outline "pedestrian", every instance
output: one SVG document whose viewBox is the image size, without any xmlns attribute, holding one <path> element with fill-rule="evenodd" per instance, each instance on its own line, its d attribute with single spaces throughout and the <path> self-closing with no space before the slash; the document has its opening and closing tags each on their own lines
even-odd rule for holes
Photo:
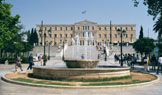
<svg viewBox="0 0 162 95">
<path fill-rule="evenodd" d="M 144 66 L 144 70 L 147 72 L 149 72 L 149 65 L 148 67 L 149 63 L 149 57 L 146 53 L 143 59 Z"/>
<path fill-rule="evenodd" d="M 34 65 L 33 61 L 33 57 L 31 53 L 28 59 L 29 63 L 28 69 L 27 67 L 27 71 L 29 68 L 31 70 L 33 65 Z"/>
<path fill-rule="evenodd" d="M 128 54 L 127 61 L 127 65 L 130 66 L 131 66 L 131 58 L 132 58 L 131 54 Z"/>
<path fill-rule="evenodd" d="M 18 55 L 15 67 L 15 71 L 17 72 L 17 68 L 19 67 L 21 71 L 23 71 L 21 63 L 22 60 Z"/>
<path fill-rule="evenodd" d="M 159 74 L 159 70 L 161 69 L 161 75 L 162 73 L 162 56 L 161 54 L 158 60 L 158 64 L 156 65 L 158 65 L 157 72 L 155 73 Z"/>
<path fill-rule="evenodd" d="M 42 58 L 44 64 L 45 66 L 48 59 L 47 55 L 43 55 Z"/>
<path fill-rule="evenodd" d="M 154 54 L 151 59 L 152 69 L 153 70 L 155 71 L 156 67 L 155 69 L 156 65 L 156 58 Z"/>
<path fill-rule="evenodd" d="M 136 63 L 136 58 L 134 53 L 133 56 L 131 58 L 131 68 L 134 68 L 134 64 Z"/>
</svg>

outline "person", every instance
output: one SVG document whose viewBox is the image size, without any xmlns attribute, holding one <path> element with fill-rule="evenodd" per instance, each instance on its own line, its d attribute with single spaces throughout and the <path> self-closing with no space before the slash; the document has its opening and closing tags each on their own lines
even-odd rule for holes
<svg viewBox="0 0 162 95">
<path fill-rule="evenodd" d="M 157 72 L 155 73 L 159 74 L 159 69 L 161 69 L 161 75 L 162 73 L 162 56 L 161 54 L 158 60 L 158 65 Z"/>
<path fill-rule="evenodd" d="M 82 54 L 81 57 L 81 59 L 84 59 L 84 54 Z"/>
<path fill-rule="evenodd" d="M 38 57 L 38 61 L 40 61 L 40 54 Z"/>
<path fill-rule="evenodd" d="M 33 61 L 33 57 L 31 53 L 28 59 L 29 63 L 29 65 L 27 69 L 28 71 L 30 69 L 31 70 L 33 65 L 34 65 Z"/>
<path fill-rule="evenodd" d="M 127 61 L 127 66 L 131 66 L 131 58 L 132 58 L 131 54 L 128 54 Z"/>
<path fill-rule="evenodd" d="M 155 70 L 156 64 L 156 58 L 154 54 L 151 59 L 152 66 L 152 70 Z"/>
<path fill-rule="evenodd" d="M 15 67 L 15 71 L 17 72 L 17 67 L 19 67 L 21 71 L 23 71 L 21 63 L 22 60 L 18 55 Z"/>
<path fill-rule="evenodd" d="M 48 59 L 48 56 L 47 55 L 43 55 L 42 58 L 44 64 L 45 61 L 45 65 Z"/>
<path fill-rule="evenodd" d="M 149 62 L 149 58 L 146 53 L 143 59 L 144 67 L 145 72 L 146 71 L 149 72 L 149 66 L 148 68 Z"/>
<path fill-rule="evenodd" d="M 135 54 L 133 54 L 133 56 L 131 58 L 131 68 L 134 68 L 134 63 L 135 65 L 136 59 Z"/>
</svg>

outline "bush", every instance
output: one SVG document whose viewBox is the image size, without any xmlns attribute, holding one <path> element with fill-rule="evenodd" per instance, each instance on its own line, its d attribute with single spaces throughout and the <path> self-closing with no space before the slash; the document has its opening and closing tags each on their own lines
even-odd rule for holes
<svg viewBox="0 0 162 95">
<path fill-rule="evenodd" d="M 7 59 L 10 65 L 11 64 L 16 62 L 16 59 L 14 58 L 0 58 L 0 64 L 4 64 Z"/>
<path fill-rule="evenodd" d="M 28 57 L 22 56 L 21 55 L 22 63 L 28 63 Z"/>
</svg>

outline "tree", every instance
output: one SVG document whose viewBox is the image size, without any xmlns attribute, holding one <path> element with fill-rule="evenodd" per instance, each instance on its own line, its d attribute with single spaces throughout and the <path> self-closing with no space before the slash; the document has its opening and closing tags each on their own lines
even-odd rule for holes
<svg viewBox="0 0 162 95">
<path fill-rule="evenodd" d="M 16 36 L 16 35 L 20 30 L 22 28 L 20 24 L 19 26 L 19 20 L 20 16 L 19 15 L 13 16 L 11 16 L 11 11 L 12 5 L 7 3 L 1 2 L 5 0 L 0 0 L 0 46 L 1 56 L 2 54 L 2 53 L 6 47 L 6 43 L 11 42 L 9 41 L 13 41 L 13 40 Z M 7 47 L 9 47 L 8 45 Z"/>
<path fill-rule="evenodd" d="M 34 43 L 37 44 L 38 44 L 38 36 L 35 28 L 34 30 L 34 34 L 33 35 L 34 39 Z"/>
<path fill-rule="evenodd" d="M 149 15 L 153 16 L 153 20 L 157 20 L 154 25 L 153 27 L 155 28 L 153 29 L 157 34 L 158 32 L 158 34 L 161 38 L 162 34 L 162 0 L 143 0 L 143 4 L 147 6 L 148 8 L 147 12 L 148 12 Z M 139 0 L 132 0 L 134 1 L 134 5 L 137 6 L 138 6 L 139 2 Z"/>
<path fill-rule="evenodd" d="M 140 39 L 144 38 L 143 37 L 143 27 L 141 26 L 139 38 Z"/>
<path fill-rule="evenodd" d="M 149 38 L 141 38 L 143 39 L 138 39 L 133 45 L 133 49 L 134 47 L 135 51 L 140 53 L 141 54 L 141 58 L 142 60 L 142 56 L 145 52 L 145 54 L 150 54 L 150 52 L 154 49 L 155 45 L 154 44 L 154 40 Z"/>
</svg>

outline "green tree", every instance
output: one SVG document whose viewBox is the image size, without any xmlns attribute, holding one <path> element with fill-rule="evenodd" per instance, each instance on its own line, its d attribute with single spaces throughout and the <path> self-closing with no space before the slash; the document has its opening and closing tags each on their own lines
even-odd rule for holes
<svg viewBox="0 0 162 95">
<path fill-rule="evenodd" d="M 159 34 L 157 35 L 161 37 L 162 35 L 162 0 L 143 0 L 143 4 L 147 6 L 148 8 L 148 10 L 147 11 L 149 15 L 153 16 L 153 20 L 157 20 L 154 25 L 153 27 L 155 28 L 153 30 L 157 33 Z M 139 2 L 139 0 L 132 0 L 134 1 L 134 5 L 137 6 L 138 6 Z"/>
<path fill-rule="evenodd" d="M 34 42 L 37 46 L 38 42 L 38 36 L 36 31 L 36 27 L 34 30 L 34 35 L 33 33 L 34 38 Z"/>
<path fill-rule="evenodd" d="M 10 45 L 8 46 L 5 44 L 13 40 L 16 36 L 16 35 L 20 30 L 22 28 L 20 24 L 19 26 L 19 20 L 20 16 L 19 15 L 13 16 L 11 16 L 11 11 L 12 5 L 7 3 L 1 2 L 5 0 L 0 0 L 0 46 L 1 56 L 2 54 L 2 50 L 3 52 L 5 48 L 10 46 Z"/>
<path fill-rule="evenodd" d="M 133 49 L 134 47 L 135 51 L 141 54 L 141 58 L 142 60 L 142 55 L 145 53 L 150 54 L 150 52 L 154 49 L 155 45 L 154 44 L 154 40 L 149 38 L 141 38 L 143 39 L 138 39 L 133 45 Z"/>
<path fill-rule="evenodd" d="M 144 38 L 143 37 L 143 27 L 141 26 L 139 38 L 140 39 Z"/>
</svg>

